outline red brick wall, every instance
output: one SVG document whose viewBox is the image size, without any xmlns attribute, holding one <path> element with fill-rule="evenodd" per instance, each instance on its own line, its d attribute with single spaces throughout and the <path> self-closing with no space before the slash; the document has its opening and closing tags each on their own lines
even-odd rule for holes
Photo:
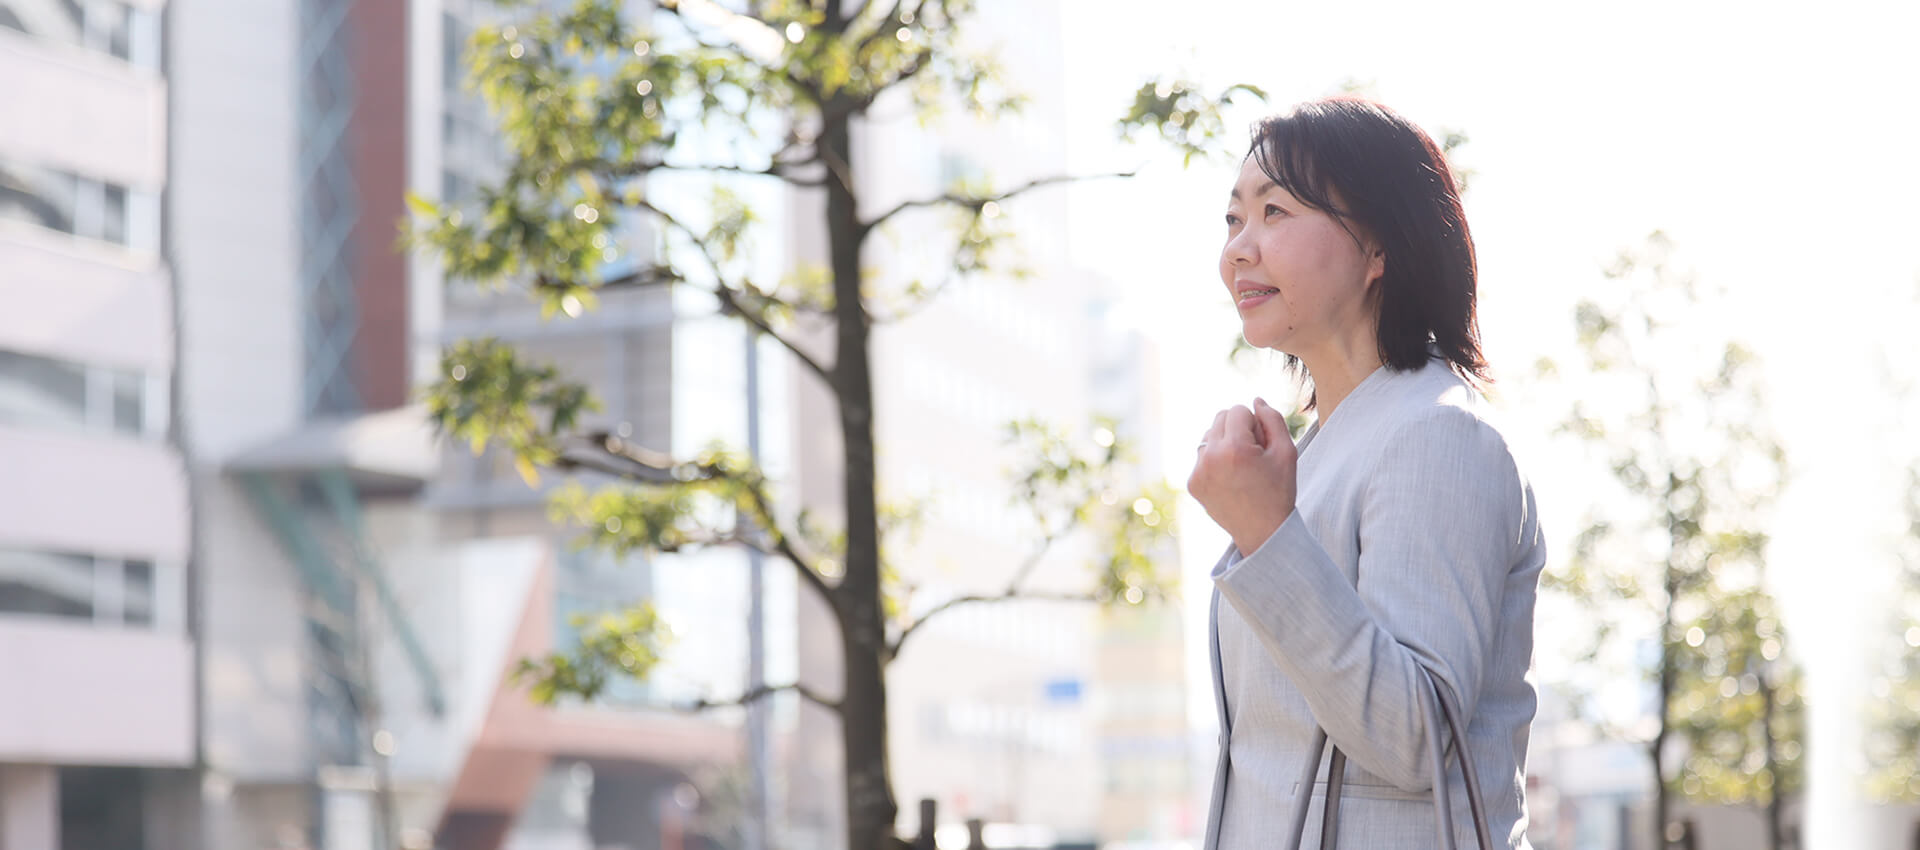
<svg viewBox="0 0 1920 850">
<path fill-rule="evenodd" d="M 404 405 L 410 384 L 408 372 L 408 283 L 406 258 L 396 249 L 397 225 L 405 213 L 407 142 L 407 3 L 397 0 L 354 0 L 348 19 L 352 34 L 355 101 L 350 132 L 359 211 L 353 239 L 359 321 L 353 348 L 353 375 L 364 409 L 376 411 Z"/>
</svg>

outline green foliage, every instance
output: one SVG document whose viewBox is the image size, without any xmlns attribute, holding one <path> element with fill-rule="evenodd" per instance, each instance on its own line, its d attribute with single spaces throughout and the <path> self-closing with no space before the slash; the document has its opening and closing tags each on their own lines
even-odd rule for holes
<svg viewBox="0 0 1920 850">
<path fill-rule="evenodd" d="M 592 616 L 575 614 L 570 623 L 581 631 L 578 644 L 537 658 L 522 659 L 515 671 L 516 681 L 529 685 L 532 699 L 541 704 L 552 704 L 566 695 L 589 701 L 597 698 L 614 676 L 644 679 L 661 660 L 663 650 L 671 643 L 672 634 L 650 605 L 636 605 L 617 612 Z"/>
<path fill-rule="evenodd" d="M 675 552 L 693 546 L 727 544 L 759 544 L 748 529 L 774 527 L 775 521 L 762 498 L 767 485 L 760 471 L 747 457 L 714 444 L 691 461 L 671 468 L 672 483 L 608 484 L 592 492 L 575 482 L 556 490 L 549 499 L 549 516 L 554 522 L 583 529 L 578 545 L 606 549 L 623 556 L 633 552 Z"/>
<path fill-rule="evenodd" d="M 1083 529 L 1095 537 L 1100 555 L 1094 566 L 1094 598 L 1101 603 L 1134 605 L 1168 598 L 1178 577 L 1160 570 L 1157 565 L 1168 559 L 1167 543 L 1175 536 L 1176 493 L 1162 481 L 1128 487 L 1126 477 L 1132 471 L 1130 447 L 1116 435 L 1117 423 L 1109 419 L 1096 422 L 1091 446 L 1060 428 L 1031 419 L 1008 424 L 1006 441 L 1020 459 L 1013 473 L 1013 506 L 1026 508 L 1047 544 L 1072 530 Z"/>
<path fill-rule="evenodd" d="M 1920 802 L 1920 466 L 1908 467 L 1903 503 L 1905 526 L 1896 550 L 1900 566 L 1895 619 L 1884 647 L 1879 670 L 1873 682 L 1866 735 L 1867 791 L 1874 800 L 1891 803 Z"/>
<path fill-rule="evenodd" d="M 552 466 L 560 459 L 560 437 L 574 429 L 583 413 L 600 409 L 598 403 L 580 383 L 564 381 L 552 366 L 525 363 L 511 346 L 490 338 L 461 341 L 442 353 L 441 378 L 425 390 L 429 415 L 442 433 L 467 443 L 477 455 L 491 442 L 501 444 L 512 452 L 519 472 L 530 485 L 538 482 L 537 467 Z"/>
<path fill-rule="evenodd" d="M 1173 598 L 1178 577 L 1161 567 L 1170 560 L 1167 543 L 1175 536 L 1174 515 L 1178 493 L 1163 481 L 1142 486 L 1131 502 L 1123 498 L 1107 506 L 1104 492 L 1099 499 L 1103 507 L 1089 524 L 1099 538 L 1099 550 L 1104 556 L 1096 565 L 1096 599 L 1102 603 L 1134 605 Z"/>
<path fill-rule="evenodd" d="M 1656 688 L 1666 675 L 1672 688 L 1662 712 L 1651 720 L 1680 735 L 1688 746 L 1678 774 L 1664 778 L 1672 790 L 1693 799 L 1717 802 L 1763 802 L 1800 789 L 1805 728 L 1800 673 L 1788 655 L 1787 636 L 1765 587 L 1767 513 L 1785 480 L 1785 456 L 1766 421 L 1763 388 L 1754 356 L 1735 341 L 1715 345 L 1710 317 L 1717 312 L 1690 277 L 1673 269 L 1671 240 L 1656 232 L 1639 251 L 1624 253 L 1608 271 L 1607 300 L 1581 302 L 1573 321 L 1583 360 L 1575 368 L 1544 362 L 1535 371 L 1544 378 L 1579 382 L 1582 390 L 1560 432 L 1582 441 L 1610 472 L 1616 491 L 1593 496 L 1594 511 L 1575 537 L 1569 562 L 1545 575 L 1543 588 L 1569 597 L 1591 616 L 1594 632 L 1576 667 L 1576 676 L 1600 682 L 1611 675 L 1606 659 L 1626 656 Z M 1653 658 L 1617 643 L 1649 636 L 1655 638 Z M 1621 727 L 1611 728 L 1615 737 L 1639 737 Z M 1776 743 L 1770 759 L 1762 744 L 1769 736 Z"/>
<path fill-rule="evenodd" d="M 1247 95 L 1264 102 L 1265 92 L 1254 86 L 1241 84 L 1228 87 L 1217 97 L 1206 98 L 1192 82 L 1163 80 L 1144 84 L 1136 91 L 1134 102 L 1120 124 L 1122 137 L 1135 139 L 1151 134 L 1172 145 L 1183 154 L 1183 162 L 1189 164 L 1197 157 L 1208 156 L 1217 152 L 1225 130 L 1222 105 L 1240 95 Z"/>
<path fill-rule="evenodd" d="M 1803 671 L 1782 657 L 1786 636 L 1773 599 L 1761 590 L 1747 589 L 1722 595 L 1720 605 L 1678 625 L 1683 638 L 1674 648 L 1676 668 L 1681 672 L 1673 698 L 1675 726 L 1690 746 L 1670 787 L 1690 799 L 1722 804 L 1764 804 L 1774 796 L 1803 791 L 1805 710 Z"/>
</svg>

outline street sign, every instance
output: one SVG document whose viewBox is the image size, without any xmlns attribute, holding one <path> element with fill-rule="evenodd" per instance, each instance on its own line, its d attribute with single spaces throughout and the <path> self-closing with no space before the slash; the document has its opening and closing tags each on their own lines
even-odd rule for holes
<svg viewBox="0 0 1920 850">
<path fill-rule="evenodd" d="M 1055 704 L 1070 704 L 1079 702 L 1082 695 L 1082 684 L 1081 680 L 1074 678 L 1049 679 L 1045 684 L 1045 698 L 1048 703 Z"/>
</svg>

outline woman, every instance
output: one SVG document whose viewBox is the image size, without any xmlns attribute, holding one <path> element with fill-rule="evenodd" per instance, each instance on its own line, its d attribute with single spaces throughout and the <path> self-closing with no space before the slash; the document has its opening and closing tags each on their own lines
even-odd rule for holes
<svg viewBox="0 0 1920 850">
<path fill-rule="evenodd" d="M 1381 105 L 1343 97 L 1308 103 L 1260 123 L 1229 200 L 1220 269 L 1251 344 L 1280 351 L 1310 378 L 1317 421 L 1294 443 L 1281 413 L 1261 400 L 1220 412 L 1203 440 L 1188 489 L 1234 542 L 1213 571 L 1213 662 L 1222 733 L 1206 849 L 1272 848 L 1284 841 L 1298 794 L 1323 795 L 1327 774 L 1323 763 L 1314 788 L 1301 788 L 1319 728 L 1348 760 L 1336 831 L 1341 848 L 1432 848 L 1435 825 L 1429 735 L 1452 747 L 1444 725 L 1430 723 L 1422 694 L 1429 676 L 1456 695 L 1496 845 L 1527 848 L 1523 769 L 1536 696 L 1528 681 L 1536 588 L 1545 557 L 1531 490 L 1498 431 L 1484 419 L 1476 385 L 1487 378 L 1478 340 L 1474 252 L 1454 181 L 1441 151 L 1423 131 Z M 1452 806 L 1460 846 L 1474 846 L 1459 765 L 1448 759 Z M 1321 802 L 1312 799 L 1304 847 L 1320 847 Z"/>
</svg>

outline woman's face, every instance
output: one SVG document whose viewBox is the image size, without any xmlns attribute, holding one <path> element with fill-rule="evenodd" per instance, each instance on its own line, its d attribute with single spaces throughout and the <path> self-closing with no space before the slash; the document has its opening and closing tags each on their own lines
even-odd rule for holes
<svg viewBox="0 0 1920 850">
<path fill-rule="evenodd" d="M 1369 330 L 1374 319 L 1366 296 L 1384 270 L 1384 256 L 1369 244 L 1363 247 L 1331 215 L 1300 202 L 1261 171 L 1254 157 L 1248 156 L 1232 191 L 1226 216 L 1227 238 L 1220 257 L 1220 275 L 1238 308 L 1247 342 L 1255 347 L 1276 349 L 1303 359 L 1330 342 Z"/>
</svg>

